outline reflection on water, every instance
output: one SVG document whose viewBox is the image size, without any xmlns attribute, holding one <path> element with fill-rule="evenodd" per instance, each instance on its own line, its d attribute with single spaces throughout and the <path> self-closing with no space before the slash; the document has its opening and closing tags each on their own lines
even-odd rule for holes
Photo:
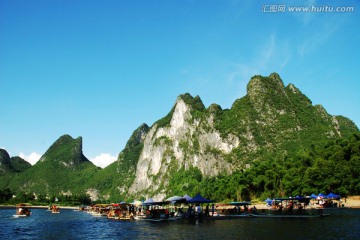
<svg viewBox="0 0 360 240">
<path fill-rule="evenodd" d="M 16 209 L 0 209 L 0 239 L 278 239 L 349 239 L 360 239 L 360 209 L 338 209 L 329 211 L 331 216 L 324 218 L 302 219 L 278 219 L 256 218 L 237 219 L 229 220 L 207 221 L 200 223 L 194 223 L 186 221 L 174 222 L 149 222 L 141 221 L 123 222 L 111 220 L 100 217 L 94 217 L 86 213 L 69 210 L 62 210 L 60 214 L 53 214 L 43 209 L 32 209 L 33 215 L 27 218 L 12 218 Z"/>
</svg>

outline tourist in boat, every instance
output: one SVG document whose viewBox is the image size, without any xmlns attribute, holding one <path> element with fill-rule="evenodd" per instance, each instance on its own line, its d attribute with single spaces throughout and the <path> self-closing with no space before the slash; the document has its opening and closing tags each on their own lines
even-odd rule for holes
<svg viewBox="0 0 360 240">
<path fill-rule="evenodd" d="M 205 216 L 208 217 L 209 215 L 209 204 L 207 204 L 205 208 Z"/>
<path fill-rule="evenodd" d="M 256 214 L 257 213 L 257 209 L 255 205 L 252 209 L 252 213 Z"/>
</svg>

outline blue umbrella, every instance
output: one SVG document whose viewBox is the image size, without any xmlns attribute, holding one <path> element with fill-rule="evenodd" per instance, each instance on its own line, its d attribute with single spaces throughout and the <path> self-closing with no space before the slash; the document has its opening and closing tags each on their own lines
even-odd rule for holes
<svg viewBox="0 0 360 240">
<path fill-rule="evenodd" d="M 331 199 L 339 199 L 342 197 L 340 195 L 336 195 L 336 194 L 331 193 L 327 195 L 326 194 L 326 198 Z"/>
<path fill-rule="evenodd" d="M 192 198 L 188 195 L 186 194 L 182 197 L 186 199 L 186 201 L 190 201 Z"/>
<path fill-rule="evenodd" d="M 319 196 L 316 195 L 314 194 L 311 194 L 310 198 L 315 199 Z"/>
<path fill-rule="evenodd" d="M 210 203 L 215 201 L 211 200 L 210 200 L 203 197 L 199 194 L 198 194 L 192 198 L 192 199 L 186 202 L 193 203 Z"/>
<path fill-rule="evenodd" d="M 264 201 L 268 204 L 266 205 L 271 205 L 273 200 L 269 198 L 268 198 Z"/>
</svg>

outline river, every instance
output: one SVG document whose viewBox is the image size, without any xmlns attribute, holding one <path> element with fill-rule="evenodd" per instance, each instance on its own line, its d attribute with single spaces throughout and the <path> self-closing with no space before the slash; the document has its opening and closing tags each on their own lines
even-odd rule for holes
<svg viewBox="0 0 360 240">
<path fill-rule="evenodd" d="M 32 216 L 25 218 L 13 218 L 16 209 L 0 209 L 0 239 L 113 239 L 215 239 L 289 239 L 293 240 L 300 239 L 360 239 L 360 209 L 339 209 L 329 210 L 330 216 L 323 218 L 301 219 L 281 219 L 259 218 L 250 218 L 226 220 L 208 221 L 197 223 L 189 223 L 188 221 L 170 222 L 154 222 L 138 221 L 124 222 L 107 219 L 103 217 L 95 217 L 83 212 L 79 212 L 71 210 L 61 210 L 61 214 L 54 214 L 43 209 L 32 209 Z"/>
</svg>

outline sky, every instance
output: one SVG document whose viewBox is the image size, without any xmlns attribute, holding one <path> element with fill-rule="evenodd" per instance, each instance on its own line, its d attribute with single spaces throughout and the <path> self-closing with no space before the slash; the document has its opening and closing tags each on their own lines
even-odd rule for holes
<svg viewBox="0 0 360 240">
<path fill-rule="evenodd" d="M 283 1 L 275 0 L 238 1 L 234 0 L 209 0 L 205 1 L 187 0 L 159 1 L 131 0 L 0 0 L 0 147 L 8 151 L 11 156 L 19 156 L 34 164 L 61 135 L 68 134 L 74 138 L 83 137 L 83 154 L 98 166 L 104 167 L 116 160 L 134 130 L 144 123 L 151 125 L 170 111 L 179 95 L 188 92 L 194 96 L 199 95 L 206 107 L 213 103 L 219 104 L 223 109 L 230 108 L 235 100 L 246 95 L 246 86 L 253 74 L 267 76 L 273 72 L 278 72 L 286 86 L 291 82 L 316 104 L 322 104 L 329 114 L 347 116 L 360 128 L 360 81 L 358 72 L 360 68 L 360 2 L 356 0 Z M 309 11 L 304 8 L 296 13 L 293 7 L 307 7 Z"/>
</svg>

